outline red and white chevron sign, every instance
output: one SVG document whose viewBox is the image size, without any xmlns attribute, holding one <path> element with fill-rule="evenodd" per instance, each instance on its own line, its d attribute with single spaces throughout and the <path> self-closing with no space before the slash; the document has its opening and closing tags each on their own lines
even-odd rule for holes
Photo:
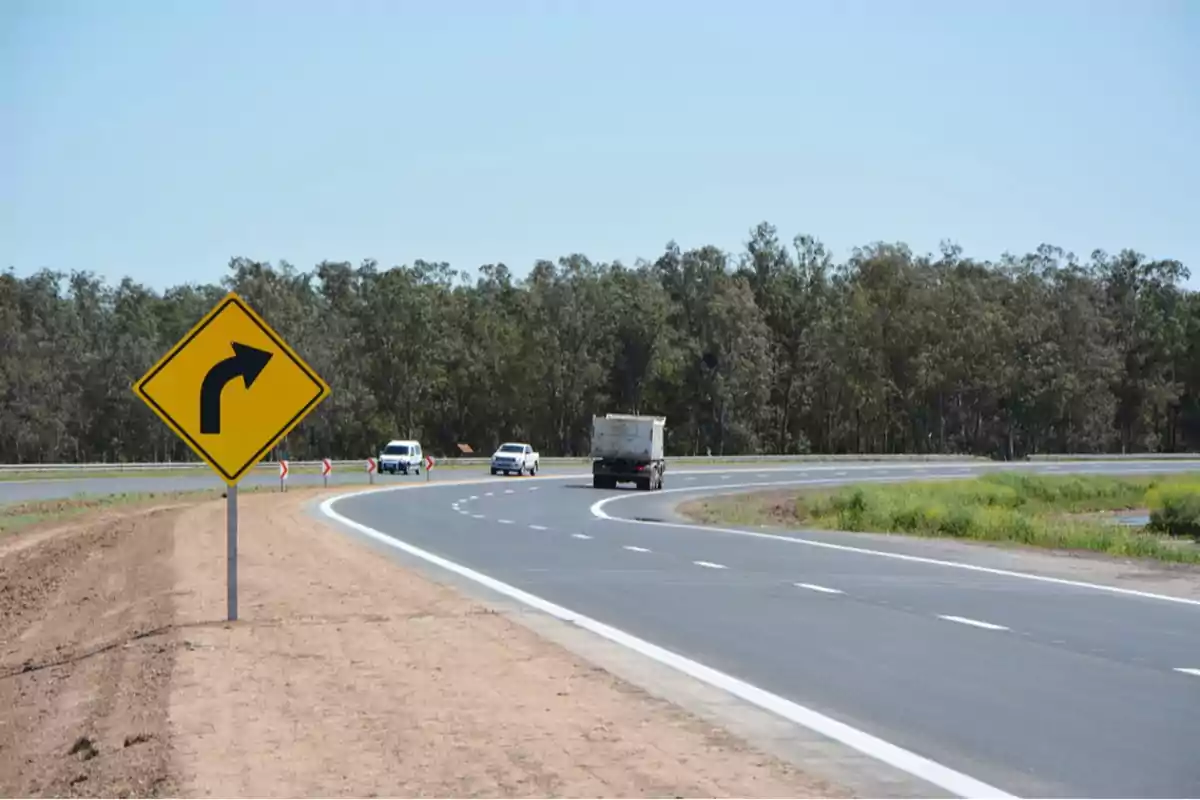
<svg viewBox="0 0 1200 800">
<path fill-rule="evenodd" d="M 280 476 L 281 480 L 286 479 L 289 473 L 289 466 L 287 460 L 280 460 Z"/>
<path fill-rule="evenodd" d="M 377 468 L 376 460 L 373 458 L 367 458 L 367 471 L 369 474 L 375 472 Z"/>
<path fill-rule="evenodd" d="M 328 458 L 324 458 L 322 461 L 322 476 L 327 476 L 331 473 L 332 469 L 332 461 Z"/>
</svg>

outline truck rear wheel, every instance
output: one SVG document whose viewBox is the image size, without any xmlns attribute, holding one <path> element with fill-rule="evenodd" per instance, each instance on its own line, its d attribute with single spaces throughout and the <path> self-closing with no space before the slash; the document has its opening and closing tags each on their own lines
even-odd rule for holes
<svg viewBox="0 0 1200 800">
<path fill-rule="evenodd" d="M 638 478 L 637 481 L 637 486 L 638 490 L 643 491 L 647 491 L 651 489 L 652 485 L 652 479 L 648 478 Z"/>
</svg>

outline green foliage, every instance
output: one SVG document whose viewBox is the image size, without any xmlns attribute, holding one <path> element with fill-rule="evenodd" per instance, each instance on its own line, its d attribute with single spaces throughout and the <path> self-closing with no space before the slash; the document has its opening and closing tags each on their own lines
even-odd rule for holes
<svg viewBox="0 0 1200 800">
<path fill-rule="evenodd" d="M 1200 485 L 1166 487 L 1151 502 L 1150 529 L 1172 536 L 1187 537 L 1200 541 Z"/>
<path fill-rule="evenodd" d="M 377 263 L 321 262 L 309 272 L 235 257 L 221 286 L 178 286 L 160 294 L 127 280 L 110 287 L 86 272 L 0 273 L 0 462 L 191 460 L 191 453 L 129 391 L 133 382 L 229 288 L 240 292 L 331 384 L 335 393 L 288 438 L 291 459 L 362 458 L 391 437 L 419 437 L 435 455 L 456 454 L 458 442 L 484 452 L 506 438 L 529 439 L 546 455 L 586 454 L 591 414 L 618 411 L 666 414 L 669 454 L 816 453 L 954 453 L 1016 458 L 1029 454 L 1200 450 L 1200 295 L 1179 288 L 1186 271 L 1178 262 L 1096 252 L 1086 261 L 1050 246 L 990 263 L 970 259 L 948 244 L 939 255 L 916 255 L 903 245 L 882 243 L 857 249 L 841 264 L 812 236 L 797 236 L 789 247 L 770 224 L 753 228 L 743 252 L 731 255 L 709 245 L 686 251 L 671 242 L 653 262 L 596 263 L 579 254 L 535 263 L 521 281 L 504 264 L 484 264 L 472 276 L 426 260 L 383 270 Z M 1021 487 L 1000 482 L 991 487 L 997 509 L 1015 492 Z M 953 531 L 970 526 L 962 515 L 938 520 Z"/>
<path fill-rule="evenodd" d="M 1194 475 L 1117 478 L 1094 476 L 1056 476 L 1003 472 L 968 480 L 852 486 L 798 497 L 795 504 L 795 521 L 808 526 L 863 532 L 894 532 L 992 542 L 1010 542 L 1056 548 L 1089 550 L 1130 557 L 1152 557 L 1166 560 L 1200 562 L 1200 549 L 1176 546 L 1146 533 L 1101 520 L 1073 518 L 1069 515 L 1151 506 L 1161 523 L 1151 522 L 1151 530 L 1178 536 L 1196 536 L 1200 529 L 1200 477 Z"/>
</svg>

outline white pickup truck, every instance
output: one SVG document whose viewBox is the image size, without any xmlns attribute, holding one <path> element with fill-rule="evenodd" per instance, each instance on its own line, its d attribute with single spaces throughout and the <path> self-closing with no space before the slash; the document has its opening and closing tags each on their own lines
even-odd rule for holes
<svg viewBox="0 0 1200 800">
<path fill-rule="evenodd" d="M 519 476 L 526 472 L 530 475 L 536 475 L 539 464 L 539 455 L 528 443 L 503 443 L 491 457 L 490 468 L 492 476 L 502 472 L 507 476 L 514 472 Z"/>
</svg>

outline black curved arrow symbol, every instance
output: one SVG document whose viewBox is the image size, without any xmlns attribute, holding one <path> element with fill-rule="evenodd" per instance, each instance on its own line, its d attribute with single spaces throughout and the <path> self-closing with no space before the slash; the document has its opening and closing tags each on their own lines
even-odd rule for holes
<svg viewBox="0 0 1200 800">
<path fill-rule="evenodd" d="M 242 376 L 246 390 L 250 388 L 272 357 L 274 353 L 264 351 L 236 342 L 231 342 L 235 355 L 218 362 L 210 369 L 203 380 L 200 392 L 200 433 L 205 434 L 219 434 L 221 430 L 221 394 L 226 385 L 235 378 Z"/>
</svg>

